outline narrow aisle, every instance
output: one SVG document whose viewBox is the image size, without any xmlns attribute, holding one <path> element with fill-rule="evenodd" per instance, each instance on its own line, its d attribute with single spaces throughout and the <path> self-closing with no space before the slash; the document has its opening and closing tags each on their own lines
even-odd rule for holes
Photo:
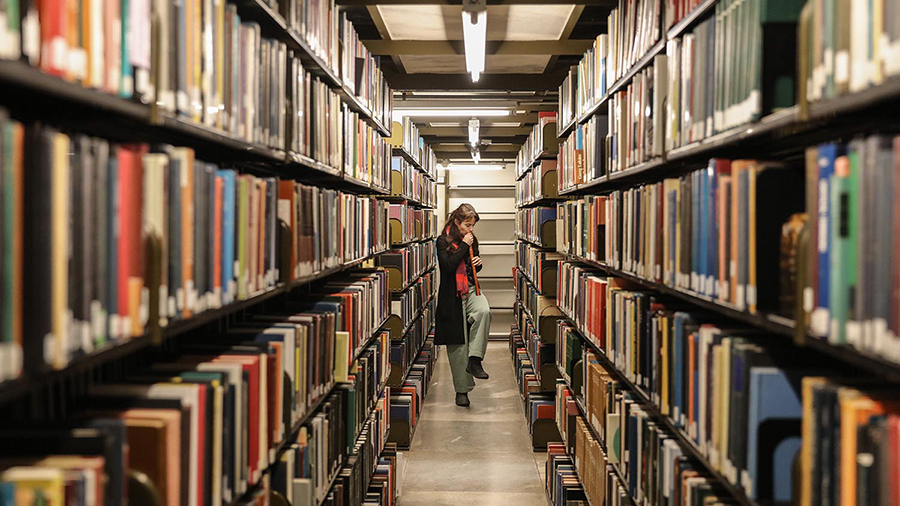
<svg viewBox="0 0 900 506">
<path fill-rule="evenodd" d="M 455 405 L 455 395 L 445 349 L 441 352 L 422 415 L 410 451 L 406 453 L 401 475 L 402 491 L 398 506 L 455 506 L 462 504 L 501 506 L 547 506 L 549 501 L 543 487 L 541 467 L 546 459 L 545 454 L 532 452 L 530 440 L 506 342 L 490 342 L 483 364 L 492 379 L 480 382 L 469 395 L 472 407 L 464 408 Z"/>
</svg>

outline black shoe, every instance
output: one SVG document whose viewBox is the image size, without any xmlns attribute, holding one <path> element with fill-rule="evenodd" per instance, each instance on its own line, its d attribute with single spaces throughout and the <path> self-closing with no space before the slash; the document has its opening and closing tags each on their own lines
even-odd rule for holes
<svg viewBox="0 0 900 506">
<path fill-rule="evenodd" d="M 469 407 L 470 403 L 468 398 L 467 393 L 457 393 L 456 396 L 456 405 L 458 406 L 465 407 Z"/>
<path fill-rule="evenodd" d="M 474 376 L 475 378 L 484 380 L 489 379 L 488 373 L 483 369 L 482 364 L 482 359 L 477 357 L 471 356 L 473 357 L 469 357 L 466 371 Z"/>
</svg>

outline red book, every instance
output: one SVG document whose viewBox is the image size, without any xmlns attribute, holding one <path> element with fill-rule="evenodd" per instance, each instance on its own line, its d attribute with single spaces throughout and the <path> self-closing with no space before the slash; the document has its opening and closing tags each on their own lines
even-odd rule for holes
<svg viewBox="0 0 900 506">
<path fill-rule="evenodd" d="M 249 387 L 248 412 L 248 445 L 247 450 L 249 473 L 249 479 L 250 483 L 256 483 L 261 475 L 260 436 L 261 407 L 260 403 L 262 391 L 262 386 L 260 382 L 260 355 L 229 355 L 225 354 L 215 358 L 214 362 L 240 363 L 244 371 L 248 376 Z"/>
<path fill-rule="evenodd" d="M 123 320 L 121 336 L 135 336 L 143 332 L 140 317 L 141 293 L 144 285 L 143 278 L 143 257 L 142 224 L 143 170 L 142 163 L 143 153 L 147 150 L 146 146 L 136 145 L 122 145 L 118 151 L 120 208 L 119 217 L 120 240 L 118 246 L 118 305 L 117 312 Z"/>
<path fill-rule="evenodd" d="M 214 223 L 213 266 L 213 291 L 216 297 L 217 303 L 221 304 L 221 298 L 223 289 L 222 284 L 222 207 L 224 184 L 223 177 L 215 177 L 214 200 Z"/>
<path fill-rule="evenodd" d="M 40 67 L 45 72 L 61 77 L 65 75 L 68 58 L 67 34 L 68 28 L 68 12 L 66 0 L 39 0 L 38 8 L 41 37 Z"/>
</svg>

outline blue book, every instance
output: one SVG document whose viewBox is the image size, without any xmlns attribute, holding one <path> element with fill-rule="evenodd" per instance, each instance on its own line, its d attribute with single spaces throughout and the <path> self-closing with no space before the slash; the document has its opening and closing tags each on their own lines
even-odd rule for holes
<svg viewBox="0 0 900 506">
<path fill-rule="evenodd" d="M 673 342 L 674 354 L 674 376 L 672 382 L 674 391 L 673 402 L 673 416 L 676 426 L 683 427 L 685 399 L 683 394 L 686 383 L 685 378 L 685 355 L 684 351 L 685 341 L 684 329 L 686 325 L 691 319 L 689 314 L 681 312 L 676 312 L 674 318 L 674 338 Z"/>
<path fill-rule="evenodd" d="M 718 184 L 717 161 L 713 159 L 707 173 L 708 181 L 707 189 L 708 189 L 708 235 L 706 252 L 707 256 L 706 279 L 706 294 L 712 297 L 717 296 L 718 262 L 719 257 L 718 252 L 719 222 L 718 224 L 718 202 L 717 198 L 718 188 Z"/>
<path fill-rule="evenodd" d="M 801 432 L 802 406 L 799 394 L 801 375 L 787 372 L 775 367 L 753 367 L 750 371 L 749 391 L 747 464 L 746 475 L 740 478 L 749 497 L 761 501 L 788 504 L 791 500 L 793 461 L 801 445 Z"/>
<path fill-rule="evenodd" d="M 830 279 L 829 275 L 831 248 L 831 210 L 829 204 L 830 189 L 834 172 L 834 162 L 840 155 L 840 149 L 838 144 L 832 143 L 819 146 L 817 159 L 818 171 L 818 197 L 817 241 L 816 248 L 818 253 L 817 270 L 817 281 L 816 306 L 826 312 L 824 320 L 826 324 L 824 328 L 813 327 L 814 332 L 821 334 L 827 333 L 827 326 L 830 295 Z"/>
<path fill-rule="evenodd" d="M 16 506 L 16 487 L 15 483 L 9 482 L 0 482 L 0 506 Z"/>
<path fill-rule="evenodd" d="M 699 250 L 696 250 L 695 258 L 697 262 L 696 273 L 697 271 L 697 283 L 695 290 L 699 293 L 706 294 L 706 283 L 708 255 L 709 231 L 709 215 L 708 215 L 710 204 L 708 197 L 709 177 L 709 168 L 696 172 L 700 185 L 698 197 L 700 202 L 699 207 L 699 235 L 698 244 Z"/>
<path fill-rule="evenodd" d="M 221 284 L 223 292 L 223 304 L 231 303 L 235 297 L 234 268 L 235 220 L 235 189 L 236 173 L 232 170 L 218 170 L 217 177 L 223 180 L 222 210 L 221 259 L 222 263 L 221 274 Z"/>
</svg>

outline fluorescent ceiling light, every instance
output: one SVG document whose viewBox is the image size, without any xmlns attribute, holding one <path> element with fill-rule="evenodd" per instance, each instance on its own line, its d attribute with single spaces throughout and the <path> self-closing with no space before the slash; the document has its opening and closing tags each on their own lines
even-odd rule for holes
<svg viewBox="0 0 900 506">
<path fill-rule="evenodd" d="M 466 10 L 464 9 L 462 13 L 462 20 L 467 71 L 471 74 L 473 82 L 478 82 L 480 75 L 484 72 L 485 62 L 487 17 L 487 10 Z"/>
<path fill-rule="evenodd" d="M 419 117 L 494 117 L 510 116 L 510 111 L 506 109 L 470 109 L 448 108 L 435 108 L 431 109 L 423 108 L 419 108 L 399 109 L 395 108 L 392 113 L 396 117 L 412 116 Z"/>
<path fill-rule="evenodd" d="M 429 126 L 434 127 L 460 127 L 462 123 L 458 122 L 429 122 Z"/>
<path fill-rule="evenodd" d="M 468 123 L 468 140 L 470 145 L 475 146 L 478 144 L 479 136 L 480 125 L 480 121 L 476 118 L 471 118 Z"/>
<path fill-rule="evenodd" d="M 445 170 L 462 171 L 496 171 L 503 170 L 504 166 L 497 164 L 455 164 L 451 163 Z"/>
</svg>

